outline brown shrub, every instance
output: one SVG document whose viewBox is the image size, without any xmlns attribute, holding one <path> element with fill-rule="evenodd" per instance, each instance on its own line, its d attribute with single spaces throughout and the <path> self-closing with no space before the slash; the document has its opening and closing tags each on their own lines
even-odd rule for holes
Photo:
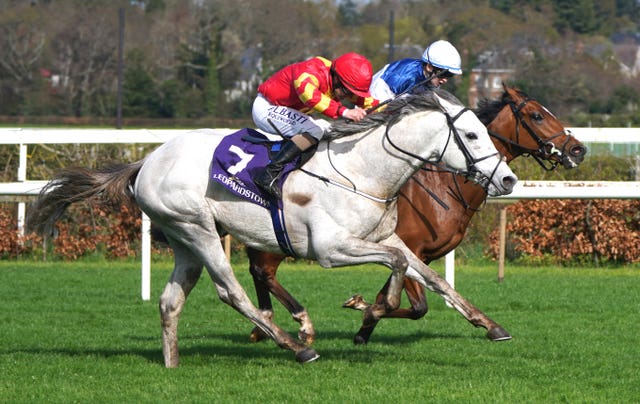
<svg viewBox="0 0 640 404">
<path fill-rule="evenodd" d="M 0 258 L 14 258 L 21 254 L 31 252 L 34 244 L 38 244 L 41 240 L 38 236 L 31 234 L 33 235 L 20 236 L 17 227 L 17 215 L 14 209 L 10 209 L 3 206 L 0 209 Z"/>
<path fill-rule="evenodd" d="M 640 262 L 640 200 L 604 200 L 544 200 L 522 201 L 506 207 L 509 219 L 507 227 L 507 240 L 517 255 L 524 255 L 534 257 L 549 255 L 556 257 L 563 261 L 589 256 L 596 262 L 609 261 L 624 263 Z M 499 230 L 494 230 L 490 237 L 490 252 L 495 258 L 499 255 Z"/>
</svg>

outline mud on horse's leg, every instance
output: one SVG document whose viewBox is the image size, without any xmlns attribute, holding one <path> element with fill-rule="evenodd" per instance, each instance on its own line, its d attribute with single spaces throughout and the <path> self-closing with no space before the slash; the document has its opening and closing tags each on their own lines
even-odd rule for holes
<svg viewBox="0 0 640 404">
<path fill-rule="evenodd" d="M 313 349 L 302 344 L 261 313 L 253 304 L 237 279 L 220 243 L 218 242 L 219 237 L 211 227 L 208 231 L 200 231 L 180 242 L 172 242 L 173 252 L 184 252 L 184 254 L 176 254 L 176 268 L 167 289 L 173 289 L 172 285 L 184 285 L 185 276 L 177 276 L 184 273 L 184 268 L 179 272 L 179 260 L 188 254 L 199 262 L 203 263 L 218 293 L 219 298 L 256 325 L 276 343 L 281 348 L 293 351 L 298 362 L 303 363 L 310 362 L 320 357 Z M 175 345 L 177 358 L 177 340 L 173 341 L 163 341 L 163 347 L 169 348 L 169 352 L 165 352 L 165 360 L 173 358 L 171 348 Z M 184 305 L 184 299 L 180 299 L 180 294 L 176 294 L 174 299 L 179 305 Z M 163 331 L 163 336 L 176 336 L 178 332 L 172 333 Z M 167 301 L 165 292 L 161 298 L 161 304 Z M 177 315 L 175 320 L 168 325 L 177 327 Z M 163 328 L 166 324 L 163 312 Z M 201 226 L 206 228 L 211 226 Z"/>
<path fill-rule="evenodd" d="M 296 360 L 301 363 L 307 363 L 316 360 L 319 356 L 315 350 L 297 341 L 268 318 L 262 315 L 260 311 L 252 305 L 248 297 L 241 288 L 226 288 L 221 286 L 218 282 L 214 282 L 220 298 L 253 322 L 264 334 L 269 336 L 281 348 L 291 350 L 295 353 Z"/>
</svg>

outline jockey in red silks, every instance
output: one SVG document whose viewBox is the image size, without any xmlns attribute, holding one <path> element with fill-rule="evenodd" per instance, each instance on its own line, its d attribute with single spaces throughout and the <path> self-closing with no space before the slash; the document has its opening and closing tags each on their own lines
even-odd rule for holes
<svg viewBox="0 0 640 404">
<path fill-rule="evenodd" d="M 253 104 L 252 115 L 257 128 L 265 132 L 279 134 L 286 138 L 280 150 L 261 173 L 255 179 L 256 184 L 264 191 L 281 198 L 280 192 L 277 182 L 284 166 L 305 151 L 318 143 L 330 126 L 326 120 L 310 117 L 311 113 L 318 112 L 332 119 L 342 117 L 358 122 L 366 116 L 366 109 L 377 106 L 379 101 L 371 97 L 369 92 L 372 76 L 372 65 L 364 56 L 354 53 L 347 53 L 332 61 L 320 56 L 289 65 L 277 72 L 258 87 L 258 94 Z M 347 99 L 354 107 L 350 109 L 341 103 Z"/>
</svg>

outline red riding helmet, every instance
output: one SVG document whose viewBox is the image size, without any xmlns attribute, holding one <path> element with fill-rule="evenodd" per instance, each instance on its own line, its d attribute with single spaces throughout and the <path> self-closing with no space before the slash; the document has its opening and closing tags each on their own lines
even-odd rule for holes
<svg viewBox="0 0 640 404">
<path fill-rule="evenodd" d="M 356 95 L 364 98 L 371 97 L 369 91 L 369 87 L 371 83 L 373 70 L 370 62 L 364 56 L 351 52 L 343 55 L 334 60 L 333 67 L 344 86 L 349 90 Z"/>
</svg>

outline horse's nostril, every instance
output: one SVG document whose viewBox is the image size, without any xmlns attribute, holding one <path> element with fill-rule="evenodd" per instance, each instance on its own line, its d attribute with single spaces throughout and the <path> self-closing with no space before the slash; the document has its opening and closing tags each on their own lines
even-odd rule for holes
<svg viewBox="0 0 640 404">
<path fill-rule="evenodd" d="M 513 189 L 513 188 L 517 182 L 517 177 L 511 176 L 506 176 L 503 180 L 503 186 L 507 189 Z"/>
<path fill-rule="evenodd" d="M 580 157 L 585 155 L 587 151 L 587 148 L 583 146 L 577 145 L 570 148 L 570 154 L 576 157 Z"/>
</svg>

